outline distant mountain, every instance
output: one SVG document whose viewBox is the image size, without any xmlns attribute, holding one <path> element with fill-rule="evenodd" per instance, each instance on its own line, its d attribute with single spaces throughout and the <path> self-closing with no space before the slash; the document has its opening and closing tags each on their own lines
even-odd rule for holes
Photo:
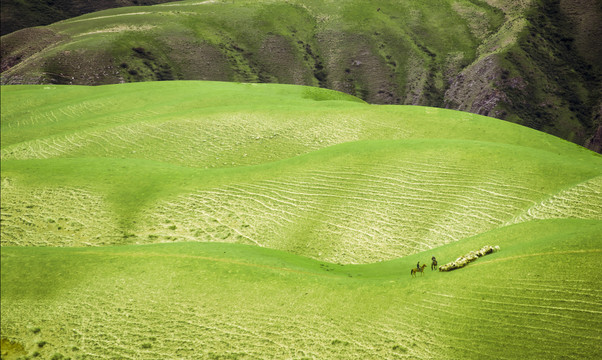
<svg viewBox="0 0 602 360">
<path fill-rule="evenodd" d="M 175 0 L 31 0 L 27 1 L 11 0 L 2 0 L 0 7 L 1 28 L 0 35 L 5 35 L 15 31 L 30 27 L 47 25 L 58 21 L 93 12 L 112 8 L 129 6 L 146 5 L 151 5 L 173 1 Z"/>
<path fill-rule="evenodd" d="M 365 1 L 330 2 L 293 0 L 285 2 L 244 1 L 187 1 L 152 6 L 112 9 L 59 22 L 49 26 L 23 29 L 2 37 L 1 52 L 2 84 L 97 84 L 178 79 L 303 84 L 339 90 L 376 104 L 415 104 L 457 109 L 508 120 L 561 137 L 599 152 L 602 148 L 602 29 L 599 25 L 602 18 L 602 4 L 595 0 L 544 0 L 540 1 L 478 0 L 441 1 L 435 6 L 431 2 Z"/>
</svg>

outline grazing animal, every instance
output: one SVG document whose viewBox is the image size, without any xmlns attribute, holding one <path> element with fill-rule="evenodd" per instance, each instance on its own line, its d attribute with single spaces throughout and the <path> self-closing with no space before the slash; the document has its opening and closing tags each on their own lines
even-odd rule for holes
<svg viewBox="0 0 602 360">
<path fill-rule="evenodd" d="M 423 273 L 421 274 L 424 275 L 424 270 L 427 265 L 425 264 L 424 264 L 419 268 L 412 268 L 411 271 L 411 275 L 415 277 L 417 272 Z"/>
<path fill-rule="evenodd" d="M 465 266 L 469 263 L 476 260 L 480 257 L 490 254 L 496 251 L 499 251 L 500 247 L 498 246 L 493 247 L 488 245 L 476 251 L 472 251 L 465 255 L 458 258 L 454 261 L 450 263 L 443 265 L 439 268 L 439 271 L 449 271 L 461 268 Z"/>
</svg>

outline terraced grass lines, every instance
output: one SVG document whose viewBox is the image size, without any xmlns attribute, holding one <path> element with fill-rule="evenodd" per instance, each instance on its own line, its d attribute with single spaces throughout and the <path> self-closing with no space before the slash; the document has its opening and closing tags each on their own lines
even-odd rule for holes
<svg viewBox="0 0 602 360">
<path fill-rule="evenodd" d="M 18 181 L 14 183 L 11 179 L 4 179 L 1 189 L 2 193 L 1 229 L 2 245 L 45 246 L 80 246 L 101 245 L 105 242 L 114 243 L 121 240 L 115 238 L 119 232 L 117 218 L 101 196 L 80 188 L 68 187 L 35 187 L 23 186 Z"/>
<path fill-rule="evenodd" d="M 570 186 L 588 191 L 573 198 L 573 212 L 543 213 L 537 218 L 564 217 L 599 218 L 600 196 L 595 190 L 601 167 L 599 158 L 588 151 L 528 129 L 479 116 L 430 108 L 371 106 L 346 95 L 325 90 L 290 86 L 189 82 L 178 82 L 97 87 L 3 87 L 2 154 L 3 245 L 154 243 L 168 241 L 221 241 L 260 245 L 335 262 L 368 262 L 389 259 L 429 249 L 511 223 L 529 220 Z M 78 208 L 63 208 L 60 203 L 71 205 L 69 191 L 81 191 Z M 88 214 L 97 207 L 94 217 L 78 219 L 77 212 Z M 71 97 L 81 88 L 80 104 Z M 444 140 L 440 128 L 447 128 Z"/>
<path fill-rule="evenodd" d="M 601 357 L 601 279 L 597 266 L 600 257 L 602 157 L 594 153 L 554 137 L 494 119 L 434 108 L 369 105 L 341 93 L 305 87 L 193 82 L 172 82 L 93 87 L 2 87 L 1 256 L 1 339 L 22 356 L 89 358 L 495 358 Z M 500 246 L 502 250 L 447 274 L 427 270 L 424 276 L 411 278 L 410 269 L 434 256 L 443 264 L 486 244 Z"/>
<path fill-rule="evenodd" d="M 595 177 L 564 190 L 527 210 L 527 212 L 516 219 L 515 222 L 527 221 L 533 219 L 558 218 L 577 218 L 602 220 L 602 202 L 599 201 L 602 197 L 602 177 Z"/>
<path fill-rule="evenodd" d="M 316 161 L 280 178 L 224 185 L 216 189 L 201 191 L 162 202 L 146 211 L 139 225 L 155 233 L 155 239 L 185 238 L 191 240 L 240 242 L 276 248 L 332 262 L 370 262 L 393 258 L 433 248 L 499 227 L 535 205 L 549 191 L 544 184 L 538 188 L 532 185 L 537 181 L 527 175 L 532 165 L 523 162 L 520 175 L 509 173 L 502 164 L 510 162 L 503 157 L 487 166 L 476 169 L 471 166 L 477 160 L 470 157 L 456 161 L 452 165 L 435 158 L 430 150 L 452 156 L 458 144 L 436 148 L 432 143 L 410 142 L 395 152 L 384 155 L 375 150 L 361 155 Z M 490 153 L 477 145 L 462 142 L 462 150 L 492 159 L 500 154 Z M 415 158 L 430 159 L 422 163 L 414 162 Z M 558 178 L 550 181 L 557 185 Z"/>
<path fill-rule="evenodd" d="M 257 247 L 231 244 L 191 243 L 99 248 L 2 248 L 2 335 L 20 341 L 30 352 L 37 344 L 27 342 L 31 333 L 24 324 L 41 328 L 39 338 L 48 341 L 43 354 L 60 353 L 67 356 L 104 358 L 219 357 L 262 357 L 357 358 L 397 357 L 428 358 L 436 357 L 455 358 L 493 357 L 497 358 L 571 356 L 588 358 L 602 354 L 599 335 L 595 330 L 602 324 L 600 278 L 593 265 L 602 250 L 596 237 L 601 228 L 598 221 L 572 220 L 547 220 L 508 227 L 444 247 L 393 261 L 367 265 L 339 266 Z M 498 243 L 502 250 L 452 273 L 428 272 L 415 280 L 407 274 L 417 260 L 424 260 L 434 254 L 443 261 L 483 243 Z M 532 234 L 526 242 L 524 234 Z"/>
<path fill-rule="evenodd" d="M 466 113 L 424 107 L 368 106 L 347 95 L 315 88 L 273 85 L 190 82 L 171 82 L 167 83 L 143 83 L 114 86 L 88 87 L 2 86 L 2 159 L 23 159 L 57 157 L 120 157 L 148 159 L 199 167 L 227 167 L 258 164 L 268 161 L 281 160 L 343 142 L 371 139 L 440 138 L 476 140 L 508 143 L 546 150 L 577 153 L 579 148 L 563 142 L 551 141 L 551 137 L 510 124 Z"/>
</svg>

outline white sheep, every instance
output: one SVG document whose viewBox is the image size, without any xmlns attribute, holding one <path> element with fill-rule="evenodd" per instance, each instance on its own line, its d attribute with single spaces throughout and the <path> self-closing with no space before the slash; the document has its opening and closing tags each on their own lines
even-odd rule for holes
<svg viewBox="0 0 602 360">
<path fill-rule="evenodd" d="M 448 271 L 463 267 L 467 265 L 468 263 L 473 261 L 480 257 L 481 257 L 499 250 L 499 246 L 496 245 L 495 247 L 487 245 L 476 251 L 471 251 L 467 254 L 458 258 L 454 261 L 450 263 L 443 265 L 439 267 L 439 271 Z"/>
</svg>

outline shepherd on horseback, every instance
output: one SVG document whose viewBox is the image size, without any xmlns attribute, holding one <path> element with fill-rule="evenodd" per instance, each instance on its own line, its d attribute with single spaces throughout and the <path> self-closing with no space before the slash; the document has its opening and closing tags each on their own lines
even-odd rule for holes
<svg viewBox="0 0 602 360">
<path fill-rule="evenodd" d="M 433 270 L 437 269 L 437 266 L 438 264 L 436 259 L 434 255 L 432 258 L 431 270 Z"/>
<path fill-rule="evenodd" d="M 421 266 L 419 266 L 419 261 L 417 265 L 419 267 L 415 268 L 412 268 L 411 271 L 411 275 L 415 277 L 417 272 L 421 272 L 423 276 L 424 274 L 424 269 L 425 269 L 427 265 L 425 264 L 424 264 Z"/>
</svg>

